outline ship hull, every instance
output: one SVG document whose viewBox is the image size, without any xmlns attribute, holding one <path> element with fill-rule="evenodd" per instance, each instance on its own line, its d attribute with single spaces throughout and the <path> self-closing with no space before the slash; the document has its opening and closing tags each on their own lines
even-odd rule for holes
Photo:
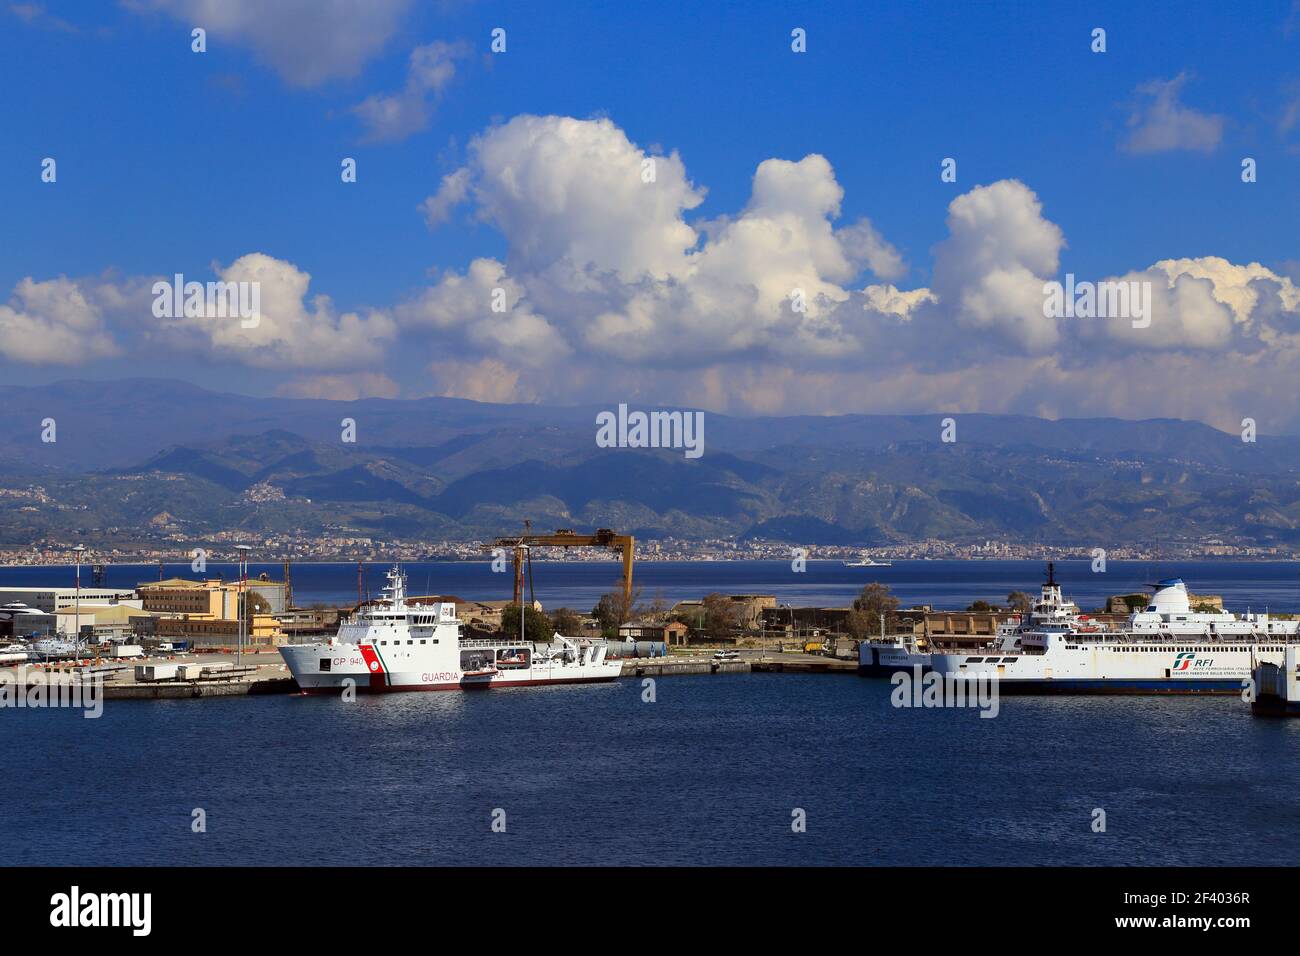
<svg viewBox="0 0 1300 956">
<path fill-rule="evenodd" d="M 1239 695 L 1243 692 L 1241 680 L 1145 679 L 1072 679 L 1012 680 L 1001 678 L 997 681 L 999 695 L 1043 696 L 1058 695 Z"/>
<path fill-rule="evenodd" d="M 1252 712 L 1253 716 L 1270 717 L 1300 717 L 1300 701 L 1289 701 L 1279 696 L 1271 695 L 1261 697 L 1252 703 Z"/>
<path fill-rule="evenodd" d="M 529 666 L 500 666 L 488 673 L 468 672 L 458 665 L 462 655 L 435 646 L 394 643 L 393 647 L 345 644 L 284 646 L 279 650 L 302 693 L 310 695 L 337 695 L 347 691 L 372 694 L 423 691 L 461 691 L 577 683 L 602 683 L 616 680 L 621 674 L 621 662 L 606 660 L 532 660 Z M 495 657 L 494 650 L 481 648 L 466 652 L 473 660 L 476 669 L 484 657 Z"/>
<path fill-rule="evenodd" d="M 871 678 L 888 677 L 895 673 L 914 673 L 914 669 L 920 667 L 923 673 L 930 669 L 930 654 L 910 651 L 902 647 L 870 645 L 863 642 L 859 649 L 858 676 Z"/>
<path fill-rule="evenodd" d="M 1279 644 L 1212 646 L 1201 643 L 1170 642 L 1166 644 L 1084 643 L 1063 647 L 1064 639 L 1057 639 L 1046 653 L 1031 655 L 1001 653 L 990 659 L 987 654 L 933 654 L 932 670 L 947 677 L 993 679 L 1002 695 L 1240 695 L 1250 682 L 1252 660 L 1280 658 Z"/>
<path fill-rule="evenodd" d="M 379 694 L 409 692 L 486 690 L 513 687 L 532 687 L 548 685 L 610 683 L 618 679 L 619 672 L 598 676 L 587 676 L 522 679 L 499 679 L 485 680 L 472 678 L 456 682 L 427 683 L 417 682 L 391 684 L 384 682 L 355 681 L 355 691 L 360 694 Z M 301 693 L 310 696 L 338 696 L 346 687 L 341 679 L 336 683 L 299 684 Z"/>
</svg>

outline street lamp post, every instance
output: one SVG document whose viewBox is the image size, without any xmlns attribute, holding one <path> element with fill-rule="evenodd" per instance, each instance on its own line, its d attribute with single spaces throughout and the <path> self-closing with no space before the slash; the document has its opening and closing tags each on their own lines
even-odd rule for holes
<svg viewBox="0 0 1300 956">
<path fill-rule="evenodd" d="M 526 636 L 525 623 L 525 613 L 523 601 L 524 569 L 526 566 L 530 568 L 530 550 L 529 546 L 525 545 L 521 547 L 522 554 L 520 562 L 519 580 L 518 584 L 520 597 L 519 603 L 520 621 L 520 640 L 521 646 L 524 644 Z"/>
<path fill-rule="evenodd" d="M 242 648 L 244 640 L 245 626 L 245 615 L 247 607 L 247 571 L 248 553 L 252 547 L 245 545 L 237 545 L 236 549 L 239 554 L 239 572 L 240 582 L 237 594 L 237 612 L 239 619 L 237 645 L 237 666 L 242 666 Z"/>
<path fill-rule="evenodd" d="M 75 658 L 80 635 L 79 612 L 80 572 L 80 565 L 82 556 L 86 550 L 85 546 L 79 544 L 74 548 L 75 562 L 74 619 L 73 652 Z"/>
</svg>

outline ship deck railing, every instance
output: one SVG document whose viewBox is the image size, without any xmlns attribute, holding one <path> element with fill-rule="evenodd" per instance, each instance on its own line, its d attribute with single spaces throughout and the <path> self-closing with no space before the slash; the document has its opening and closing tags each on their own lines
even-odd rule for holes
<svg viewBox="0 0 1300 956">
<path fill-rule="evenodd" d="M 1113 644 L 1167 644 L 1204 643 L 1229 645 L 1266 643 L 1289 644 L 1300 643 L 1300 635 L 1294 632 L 1278 634 L 1256 633 L 1225 634 L 1153 631 L 1148 633 L 1140 632 L 1111 632 L 1073 633 L 1062 635 L 1067 643 L 1076 644 L 1104 643 Z"/>
</svg>

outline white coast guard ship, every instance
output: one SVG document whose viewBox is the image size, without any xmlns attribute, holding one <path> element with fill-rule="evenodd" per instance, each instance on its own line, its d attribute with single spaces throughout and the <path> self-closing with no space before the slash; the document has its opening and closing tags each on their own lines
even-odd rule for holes
<svg viewBox="0 0 1300 956">
<path fill-rule="evenodd" d="M 928 667 L 941 675 L 996 676 L 1000 693 L 1073 694 L 1135 693 L 1240 693 L 1259 662 L 1282 664 L 1288 646 L 1296 645 L 1299 621 L 1272 619 L 1266 614 L 1235 615 L 1224 611 L 1192 611 L 1184 581 L 1176 578 L 1158 581 L 1148 605 L 1130 615 L 1126 625 L 1113 630 L 1098 626 L 1062 598 L 1049 568 L 1048 582 L 1035 612 L 1023 623 L 1002 628 L 989 648 L 931 653 Z"/>
<path fill-rule="evenodd" d="M 429 605 L 407 605 L 404 574 L 396 566 L 388 572 L 382 602 L 362 608 L 326 643 L 281 646 L 280 652 L 302 691 L 309 694 L 339 693 L 350 680 L 359 692 L 475 689 L 544 684 L 606 682 L 618 678 L 622 662 L 606 659 L 607 643 L 554 635 L 553 641 L 542 645 L 504 634 L 487 640 L 465 639 L 452 602 L 441 602 Z"/>
</svg>

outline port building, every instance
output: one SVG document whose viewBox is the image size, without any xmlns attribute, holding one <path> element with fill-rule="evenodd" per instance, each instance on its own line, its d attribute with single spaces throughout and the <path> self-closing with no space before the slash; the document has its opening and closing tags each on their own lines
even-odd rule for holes
<svg viewBox="0 0 1300 956">
<path fill-rule="evenodd" d="M 247 596 L 241 582 L 216 578 L 200 580 L 174 578 L 140 584 L 137 589 L 145 611 L 155 614 L 155 635 L 161 641 L 188 641 L 192 648 L 205 650 L 234 649 L 239 642 L 241 608 L 247 603 L 244 646 L 255 649 L 276 647 L 285 640 L 279 616 L 286 612 L 286 583 L 271 581 L 264 575 L 247 581 Z"/>
<path fill-rule="evenodd" d="M 74 606 L 78 599 L 78 590 L 74 587 L 0 587 L 0 605 L 16 602 L 20 602 L 48 614 L 54 614 L 64 608 Z M 135 589 L 118 589 L 98 587 L 82 587 L 79 593 L 80 604 L 102 604 L 106 605 L 127 602 L 138 599 Z"/>
<path fill-rule="evenodd" d="M 29 606 L 21 602 L 11 601 L 0 607 L 0 639 L 13 639 L 21 637 L 47 637 L 52 634 L 56 619 L 53 614 Z"/>
<path fill-rule="evenodd" d="M 82 603 L 79 609 L 72 607 L 61 609 L 56 613 L 58 634 L 70 638 L 79 626 L 82 635 L 89 629 L 95 641 L 102 643 L 110 641 L 119 643 L 129 640 L 149 637 L 153 634 L 156 615 L 139 607 L 121 603 L 113 605 L 89 605 Z"/>
<path fill-rule="evenodd" d="M 240 580 L 228 581 L 218 578 L 202 580 L 172 578 L 155 582 L 141 583 L 137 589 L 143 603 L 143 609 L 160 613 L 209 615 L 213 617 L 237 619 L 239 598 L 242 586 Z M 261 606 L 267 613 L 276 614 L 286 611 L 285 583 L 262 578 L 247 580 L 248 592 L 262 600 L 253 602 L 255 608 Z"/>
<path fill-rule="evenodd" d="M 618 627 L 619 640 L 626 642 L 652 642 L 661 643 L 667 646 L 685 646 L 689 639 L 689 627 L 680 621 L 653 621 L 640 620 L 627 622 Z"/>
</svg>

